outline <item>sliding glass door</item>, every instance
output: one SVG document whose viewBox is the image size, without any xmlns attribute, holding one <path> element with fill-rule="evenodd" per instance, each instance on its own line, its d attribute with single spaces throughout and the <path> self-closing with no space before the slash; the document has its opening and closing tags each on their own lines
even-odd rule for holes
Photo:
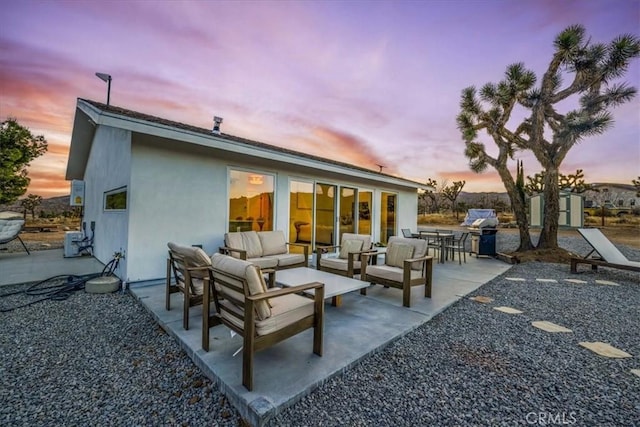
<svg viewBox="0 0 640 427">
<path fill-rule="evenodd" d="M 326 246 L 335 245 L 336 204 L 337 186 L 329 184 L 317 183 L 315 187 L 315 245 Z"/>
<path fill-rule="evenodd" d="M 380 241 L 385 244 L 388 242 L 388 238 L 396 234 L 396 224 L 395 209 L 397 196 L 393 193 L 383 192 L 381 194 L 380 221 Z"/>
</svg>

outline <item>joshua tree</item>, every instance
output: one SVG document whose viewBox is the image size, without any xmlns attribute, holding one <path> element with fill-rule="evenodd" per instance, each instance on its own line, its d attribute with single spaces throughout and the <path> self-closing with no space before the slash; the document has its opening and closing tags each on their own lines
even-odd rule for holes
<svg viewBox="0 0 640 427">
<path fill-rule="evenodd" d="M 442 190 L 443 197 L 450 201 L 452 204 L 452 209 L 455 213 L 456 219 L 457 221 L 459 219 L 458 215 L 458 211 L 456 201 L 462 189 L 467 182 L 463 180 L 464 181 L 459 181 L 453 182 L 452 186 L 447 186 Z"/>
<path fill-rule="evenodd" d="M 554 40 L 555 52 L 538 88 L 534 88 L 536 77 L 534 73 L 525 69 L 521 63 L 507 67 L 506 79 L 496 85 L 489 83 L 481 89 L 479 101 L 474 87 L 463 89 L 461 106 L 462 110 L 458 117 L 458 127 L 462 132 L 466 145 L 465 153 L 470 160 L 471 170 L 482 172 L 489 165 L 497 169 L 511 199 L 520 231 L 521 243 L 519 250 L 529 249 L 532 244 L 521 241 L 530 237 L 522 231 L 526 221 L 524 203 L 517 198 L 517 188 L 506 164 L 516 149 L 531 150 L 545 171 L 544 192 L 545 201 L 543 226 L 537 248 L 557 248 L 557 239 L 559 208 L 559 167 L 571 148 L 586 137 L 603 133 L 612 125 L 613 121 L 609 108 L 622 104 L 633 98 L 637 90 L 624 84 L 615 84 L 614 80 L 624 75 L 631 60 L 640 54 L 640 43 L 634 35 L 621 35 L 608 44 L 591 44 L 582 26 L 577 25 L 566 28 Z M 530 114 L 514 131 L 508 129 L 506 125 L 516 104 L 529 110 Z M 483 144 L 476 141 L 478 130 L 486 130 L 500 150 L 495 157 L 488 155 Z M 566 105 L 577 96 L 578 107 L 563 114 L 559 111 L 560 105 Z M 571 77 L 568 85 L 563 86 L 562 81 L 565 74 Z M 480 101 L 488 103 L 491 108 L 485 112 Z M 545 134 L 550 135 L 550 140 L 546 139 Z"/>
<path fill-rule="evenodd" d="M 535 83 L 535 76 L 533 72 L 525 70 L 523 64 L 513 64 L 507 68 L 504 79 L 497 84 L 487 83 L 481 88 L 478 99 L 477 89 L 472 86 L 463 90 L 461 101 L 461 111 L 457 118 L 458 127 L 466 144 L 465 154 L 469 159 L 470 169 L 478 173 L 483 172 L 489 166 L 493 167 L 498 173 L 507 191 L 518 227 L 520 239 L 519 251 L 525 251 L 533 248 L 530 236 L 525 202 L 509 169 L 508 161 L 512 159 L 517 148 L 518 130 L 512 131 L 506 128 L 515 104 L 523 99 L 532 88 Z M 488 153 L 484 144 L 477 140 L 479 130 L 484 130 L 493 140 L 498 149 L 497 155 L 493 156 Z"/>
</svg>

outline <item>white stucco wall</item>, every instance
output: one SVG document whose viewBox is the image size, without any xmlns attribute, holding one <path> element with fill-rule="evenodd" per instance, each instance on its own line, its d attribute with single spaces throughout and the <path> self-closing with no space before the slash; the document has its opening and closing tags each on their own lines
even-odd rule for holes
<svg viewBox="0 0 640 427">
<path fill-rule="evenodd" d="M 167 242 L 172 241 L 184 244 L 200 244 L 207 253 L 215 253 L 222 244 L 228 221 L 228 171 L 230 167 L 271 173 L 276 176 L 275 219 L 276 228 L 288 232 L 289 192 L 289 174 L 283 170 L 277 170 L 215 158 L 210 152 L 194 154 L 185 150 L 179 151 L 160 144 L 137 142 L 134 135 L 131 164 L 132 169 L 129 199 L 129 238 L 127 254 L 127 280 L 133 282 L 162 279 L 165 275 L 167 250 Z M 399 192 L 398 202 L 401 213 L 398 228 L 407 222 L 415 226 L 416 220 L 417 198 L 414 192 Z M 355 183 L 340 181 L 342 185 L 362 186 Z M 297 174 L 294 179 L 301 179 Z"/>
<path fill-rule="evenodd" d="M 96 222 L 94 241 L 94 257 L 106 264 L 112 258 L 115 251 L 127 250 L 128 211 L 120 212 L 104 212 L 104 192 L 129 185 L 131 152 L 131 133 L 125 130 L 104 126 L 97 126 L 84 178 L 85 184 L 85 203 L 83 220 L 86 224 L 87 235 L 91 235 L 90 226 L 91 220 Z M 122 263 L 117 273 L 120 278 L 126 277 L 126 263 Z"/>
<path fill-rule="evenodd" d="M 164 276 L 166 267 L 167 243 L 171 241 L 183 244 L 200 244 L 208 254 L 214 253 L 223 242 L 223 232 L 226 226 L 225 213 L 227 209 L 227 187 L 226 164 L 209 155 L 191 154 L 185 151 L 170 150 L 165 147 L 135 142 L 132 149 L 129 235 L 128 268 L 128 280 L 133 282 L 156 279 Z"/>
</svg>

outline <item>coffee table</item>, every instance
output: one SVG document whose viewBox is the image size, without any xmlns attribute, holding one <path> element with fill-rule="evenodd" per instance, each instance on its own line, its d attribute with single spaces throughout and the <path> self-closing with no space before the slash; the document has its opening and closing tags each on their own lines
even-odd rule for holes
<svg viewBox="0 0 640 427">
<path fill-rule="evenodd" d="M 325 298 L 332 298 L 332 306 L 340 307 L 343 294 L 368 287 L 370 283 L 306 267 L 291 268 L 293 269 L 277 270 L 275 277 L 275 281 L 279 286 L 288 287 L 314 282 L 324 283 L 324 290 Z M 309 295 L 314 295 L 314 289 L 303 292 Z"/>
</svg>

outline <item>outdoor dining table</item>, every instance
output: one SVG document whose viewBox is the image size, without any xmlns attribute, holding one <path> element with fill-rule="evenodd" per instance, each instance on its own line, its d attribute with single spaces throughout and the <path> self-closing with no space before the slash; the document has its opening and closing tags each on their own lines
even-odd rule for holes
<svg viewBox="0 0 640 427">
<path fill-rule="evenodd" d="M 445 263 L 446 248 L 446 244 L 447 240 L 453 239 L 455 233 L 451 233 L 432 231 L 419 231 L 420 238 L 427 240 L 430 238 L 434 238 L 440 245 L 440 258 L 439 263 Z"/>
</svg>

